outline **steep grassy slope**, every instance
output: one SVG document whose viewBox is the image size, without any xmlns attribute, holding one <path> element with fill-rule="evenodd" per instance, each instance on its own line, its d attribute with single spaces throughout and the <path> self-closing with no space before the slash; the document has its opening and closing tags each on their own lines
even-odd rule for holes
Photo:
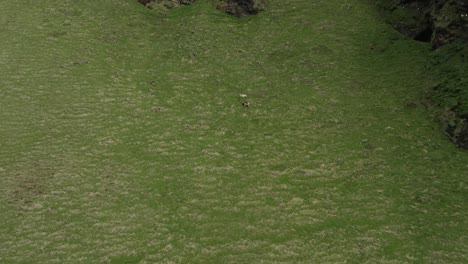
<svg viewBox="0 0 468 264">
<path fill-rule="evenodd" d="M 468 259 L 467 224 L 467 197 L 468 155 L 449 143 L 430 120 L 423 109 L 413 104 L 426 84 L 420 75 L 430 46 L 403 39 L 380 19 L 367 1 L 271 0 L 267 10 L 257 17 L 239 20 L 216 11 L 209 0 L 200 0 L 192 6 L 179 8 L 165 15 L 152 13 L 133 0 L 74 1 L 45 0 L 41 1 L 0 1 L 0 18 L 0 186 L 0 263 L 358 263 L 465 263 Z M 242 108 L 239 93 L 247 93 L 251 108 Z"/>
<path fill-rule="evenodd" d="M 389 1 L 385 0 L 374 2 L 389 23 L 405 35 L 420 41 L 430 42 L 435 50 L 427 61 L 427 67 L 426 75 L 435 81 L 428 89 L 427 104 L 436 119 L 440 121 L 442 129 L 460 148 L 468 149 L 468 43 L 468 2 L 452 0 L 429 1 L 411 0 L 397 0 Z"/>
</svg>

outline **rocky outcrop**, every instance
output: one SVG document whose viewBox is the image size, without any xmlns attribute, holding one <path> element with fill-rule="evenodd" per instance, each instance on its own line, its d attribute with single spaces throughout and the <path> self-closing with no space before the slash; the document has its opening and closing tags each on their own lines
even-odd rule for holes
<svg viewBox="0 0 468 264">
<path fill-rule="evenodd" d="M 263 10 L 265 6 L 266 0 L 213 0 L 218 2 L 216 6 L 218 10 L 221 10 L 231 15 L 239 17 L 254 15 L 258 13 Z M 157 7 L 161 7 L 169 9 L 182 5 L 189 5 L 197 0 L 136 0 L 140 3 L 144 5 L 149 9 L 153 9 Z"/>
<path fill-rule="evenodd" d="M 229 14 L 239 17 L 251 15 L 255 15 L 264 9 L 266 0 L 219 0 L 218 2 L 217 9 L 221 10 Z"/>
<path fill-rule="evenodd" d="M 434 49 L 436 49 L 458 40 L 468 41 L 468 0 L 392 0 L 394 1 L 385 0 L 380 2 L 380 4 L 388 15 L 389 22 L 398 30 L 407 36 L 419 41 L 431 42 Z"/>
</svg>

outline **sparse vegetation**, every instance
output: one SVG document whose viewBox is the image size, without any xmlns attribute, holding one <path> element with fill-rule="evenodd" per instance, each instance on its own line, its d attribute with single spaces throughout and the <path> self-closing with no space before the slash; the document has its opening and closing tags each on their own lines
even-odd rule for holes
<svg viewBox="0 0 468 264">
<path fill-rule="evenodd" d="M 467 226 L 468 154 L 449 142 L 420 103 L 421 95 L 434 82 L 424 76 L 431 45 L 406 39 L 387 25 L 368 0 L 270 0 L 266 10 L 257 16 L 240 19 L 215 10 L 216 2 L 203 0 L 165 12 L 152 12 L 134 0 L 104 0 L 94 1 L 44 0 L 40 1 L 1 1 L 0 86 L 0 263 L 423 263 L 466 263 L 468 259 Z M 241 106 L 246 94 L 251 107 Z"/>
</svg>

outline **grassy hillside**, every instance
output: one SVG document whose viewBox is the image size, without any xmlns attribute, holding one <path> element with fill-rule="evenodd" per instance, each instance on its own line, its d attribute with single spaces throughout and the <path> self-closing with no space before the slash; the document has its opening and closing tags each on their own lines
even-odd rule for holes
<svg viewBox="0 0 468 264">
<path fill-rule="evenodd" d="M 200 0 L 192 6 L 178 8 L 164 14 L 149 11 L 133 0 L 102 0 L 96 1 L 45 0 L 37 1 L 0 1 L 0 187 L 0 263 L 440 263 L 466 263 L 468 259 L 468 208 L 467 199 L 468 154 L 454 147 L 417 103 L 422 89 L 428 85 L 421 72 L 431 48 L 425 44 L 406 40 L 382 21 L 367 0 L 272 0 L 264 13 L 250 19 L 237 19 L 218 12 L 209 0 Z M 252 106 L 243 109 L 239 93 L 247 94 Z"/>
<path fill-rule="evenodd" d="M 398 30 L 409 37 L 422 41 L 431 42 L 434 51 L 427 60 L 426 72 L 427 78 L 433 79 L 433 83 L 428 87 L 426 104 L 435 117 L 441 124 L 441 128 L 452 140 L 456 144 L 463 148 L 468 150 L 468 38 L 468 14 L 468 2 L 464 1 L 440 0 L 442 1 L 398 0 L 391 1 L 379 0 L 375 3 L 387 21 Z"/>
</svg>

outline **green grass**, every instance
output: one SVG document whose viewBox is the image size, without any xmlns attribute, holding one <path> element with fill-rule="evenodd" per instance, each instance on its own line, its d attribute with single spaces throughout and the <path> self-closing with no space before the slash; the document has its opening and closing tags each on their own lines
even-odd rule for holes
<svg viewBox="0 0 468 264">
<path fill-rule="evenodd" d="M 210 1 L 200 0 L 192 6 L 177 8 L 163 15 L 152 12 L 131 0 L 69 1 L 47 0 L 38 1 L 0 1 L 0 92 L 0 263 L 466 263 L 468 259 L 467 153 L 453 146 L 421 106 L 414 108 L 405 105 L 417 102 L 431 81 L 423 79 L 423 68 L 429 56 L 429 45 L 406 40 L 384 23 L 368 1 L 271 0 L 267 10 L 254 18 L 238 19 L 219 13 Z M 252 107 L 242 108 L 239 93 L 247 94 Z"/>
</svg>

